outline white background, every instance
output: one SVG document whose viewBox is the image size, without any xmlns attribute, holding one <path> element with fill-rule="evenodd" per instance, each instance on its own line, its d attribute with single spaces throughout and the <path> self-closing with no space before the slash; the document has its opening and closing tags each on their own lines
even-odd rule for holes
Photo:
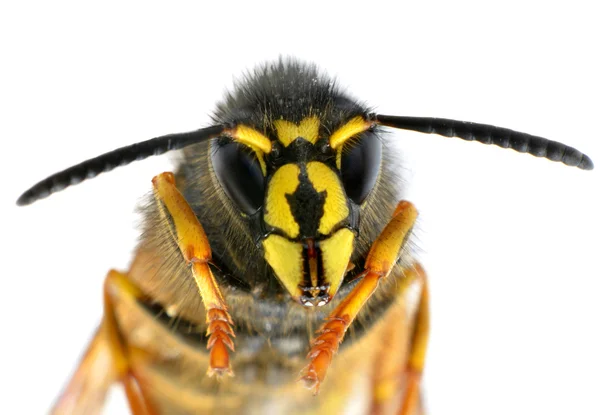
<svg viewBox="0 0 600 415">
<path fill-rule="evenodd" d="M 101 316 L 101 286 L 109 268 L 126 269 L 137 237 L 135 204 L 149 189 L 152 176 L 173 166 L 170 157 L 148 160 L 104 175 L 27 208 L 17 208 L 14 203 L 21 192 L 45 176 L 111 149 L 166 133 L 190 130 L 207 125 L 209 113 L 233 78 L 259 62 L 285 54 L 317 62 L 357 96 L 386 114 L 446 117 L 494 124 L 566 142 L 589 154 L 600 164 L 599 14 L 594 1 L 546 2 L 511 1 L 397 2 L 368 1 L 336 3 L 307 1 L 241 4 L 223 1 L 155 5 L 150 3 L 103 2 L 94 6 L 56 0 L 48 2 L 6 2 L 0 7 L 1 77 L 0 102 L 2 243 L 0 413 L 33 414 L 46 412 L 69 376 Z M 425 382 L 427 405 L 431 414 L 600 414 L 600 342 L 598 331 L 600 313 L 599 170 L 586 172 L 505 150 L 434 136 L 399 131 L 395 136 L 405 159 L 402 169 L 409 185 L 408 195 L 421 211 L 418 235 L 419 255 L 431 275 L 432 330 Z M 127 413 L 122 392 L 112 394 L 106 414 Z"/>
</svg>

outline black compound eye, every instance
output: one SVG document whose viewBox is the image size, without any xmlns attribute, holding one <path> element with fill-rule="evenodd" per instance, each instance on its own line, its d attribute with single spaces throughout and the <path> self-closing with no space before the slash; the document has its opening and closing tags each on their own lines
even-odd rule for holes
<svg viewBox="0 0 600 415">
<path fill-rule="evenodd" d="M 214 170 L 217 177 L 221 185 L 230 199 L 245 213 L 249 215 L 253 214 L 263 205 L 264 197 L 264 184 L 265 180 L 259 163 L 254 153 L 245 146 L 235 142 L 228 142 L 223 145 L 217 144 L 211 156 Z"/>
<path fill-rule="evenodd" d="M 375 185 L 380 168 L 382 153 L 382 144 L 380 139 L 372 132 L 367 132 L 363 134 L 358 142 L 345 144 L 342 150 L 341 167 L 342 180 L 348 197 L 358 204 L 362 203 L 366 198 Z"/>
</svg>

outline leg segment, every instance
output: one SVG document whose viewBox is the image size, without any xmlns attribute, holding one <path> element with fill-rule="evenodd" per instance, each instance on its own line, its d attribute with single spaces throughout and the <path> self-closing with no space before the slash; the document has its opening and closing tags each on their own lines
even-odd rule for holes
<svg viewBox="0 0 600 415">
<path fill-rule="evenodd" d="M 417 211 L 411 203 L 402 200 L 398 205 L 391 220 L 373 244 L 367 258 L 362 279 L 352 291 L 333 311 L 319 331 L 319 336 L 312 342 L 311 349 L 308 355 L 310 362 L 302 371 L 302 379 L 308 388 L 314 388 L 314 394 L 318 393 L 319 386 L 325 377 L 327 370 L 343 339 L 346 331 L 366 302 L 376 289 L 380 279 L 389 275 L 398 258 L 417 217 Z"/>
<path fill-rule="evenodd" d="M 410 352 L 405 371 L 405 391 L 402 406 L 399 415 L 409 415 L 414 413 L 419 406 L 420 398 L 420 384 L 425 362 L 425 357 L 429 333 L 429 294 L 426 276 L 420 265 L 417 265 L 417 276 L 421 285 L 421 291 L 419 304 L 415 318 L 411 340 Z"/>
<path fill-rule="evenodd" d="M 210 246 L 206 235 L 200 223 L 191 208 L 175 185 L 175 180 L 172 173 L 163 173 L 153 178 L 154 194 L 163 218 L 167 221 L 174 239 L 178 244 L 185 260 L 190 265 L 204 305 L 206 310 L 208 327 L 207 332 L 209 336 L 207 347 L 210 351 L 210 364 L 207 372 L 209 376 L 226 374 L 233 375 L 230 365 L 228 348 L 234 352 L 234 345 L 232 339 L 235 335 L 232 326 L 233 322 L 227 310 L 227 306 L 209 266 L 211 254 Z"/>
<path fill-rule="evenodd" d="M 68 414 L 100 414 L 108 389 L 118 378 L 115 362 L 111 349 L 111 345 L 108 339 L 106 327 L 102 324 L 95 334 L 87 350 L 71 380 L 50 413 L 57 415 Z"/>
<path fill-rule="evenodd" d="M 122 381 L 132 414 L 137 415 L 156 415 L 157 413 L 151 405 L 149 401 L 142 392 L 137 378 L 130 372 L 124 376 Z"/>
<path fill-rule="evenodd" d="M 142 296 L 139 290 L 129 282 L 126 276 L 115 271 L 111 271 L 106 279 L 104 289 L 104 315 L 103 320 L 80 364 L 67 387 L 52 410 L 51 414 L 99 414 L 102 408 L 109 387 L 116 381 L 122 381 L 125 387 L 133 415 L 156 415 L 148 400 L 142 393 L 139 387 L 133 390 L 130 386 L 134 381 L 137 386 L 137 381 L 129 366 L 126 346 L 115 319 L 115 297 L 127 298 L 133 301 Z"/>
<path fill-rule="evenodd" d="M 396 352 L 396 346 L 389 346 L 382 348 L 374 364 L 375 373 L 373 387 L 373 402 L 369 413 L 374 414 L 393 413 L 401 415 L 415 415 L 423 413 L 420 397 L 420 379 L 424 364 L 429 322 L 428 308 L 427 276 L 420 264 L 414 263 L 411 267 L 403 269 L 403 275 L 398 284 L 397 290 L 399 302 L 403 303 L 404 309 L 408 312 L 407 316 L 408 320 L 402 330 L 389 335 L 393 335 L 389 340 L 393 345 L 406 342 L 406 351 L 401 360 L 390 364 L 390 355 Z M 387 321 L 386 332 L 398 329 L 397 320 Z M 395 333 L 401 340 L 393 339 Z M 418 294 L 418 298 L 413 297 L 413 293 Z"/>
<path fill-rule="evenodd" d="M 144 297 L 142 292 L 128 280 L 127 276 L 119 273 L 115 271 L 111 271 L 108 276 L 105 285 L 104 301 L 105 313 L 104 323 L 107 327 L 111 343 L 113 346 L 113 353 L 115 360 L 115 365 L 121 381 L 124 387 L 132 414 L 137 415 L 156 415 L 157 411 L 153 407 L 150 402 L 149 398 L 144 395 L 139 385 L 139 381 L 129 363 L 130 361 L 129 351 L 125 340 L 118 327 L 115 307 L 117 301 L 135 301 Z"/>
</svg>

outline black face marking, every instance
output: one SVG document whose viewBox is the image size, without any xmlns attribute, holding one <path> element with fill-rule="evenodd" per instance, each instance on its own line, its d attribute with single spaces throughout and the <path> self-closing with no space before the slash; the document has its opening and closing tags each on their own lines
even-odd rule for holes
<svg viewBox="0 0 600 415">
<path fill-rule="evenodd" d="M 302 137 L 298 137 L 288 146 L 284 147 L 277 141 L 273 141 L 273 150 L 266 158 L 270 172 L 283 165 L 291 163 L 304 163 L 312 161 L 316 161 L 321 162 L 335 169 L 335 153 L 328 145 L 328 139 L 319 140 L 316 146 Z"/>
<path fill-rule="evenodd" d="M 313 144 L 302 137 L 298 137 L 287 147 L 285 148 L 288 158 L 294 157 L 297 162 L 306 162 L 310 160 L 314 160 L 317 152 Z"/>
<path fill-rule="evenodd" d="M 300 183 L 295 192 L 290 195 L 286 195 L 292 214 L 299 225 L 300 229 L 299 237 L 300 239 L 316 237 L 321 218 L 323 217 L 325 200 L 327 195 L 327 191 L 317 192 L 308 178 L 305 164 L 300 164 L 301 172 L 298 178 Z"/>
</svg>

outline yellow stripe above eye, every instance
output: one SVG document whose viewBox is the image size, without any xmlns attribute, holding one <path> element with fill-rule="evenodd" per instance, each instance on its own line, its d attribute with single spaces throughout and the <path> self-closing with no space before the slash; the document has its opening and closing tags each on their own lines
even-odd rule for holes
<svg viewBox="0 0 600 415">
<path fill-rule="evenodd" d="M 280 142 L 286 147 L 292 143 L 296 138 L 301 137 L 313 144 L 317 143 L 319 132 L 320 122 L 318 117 L 314 116 L 306 117 L 298 124 L 285 120 L 275 120 L 273 123 L 277 131 L 277 135 Z"/>
<path fill-rule="evenodd" d="M 272 145 L 270 140 L 265 135 L 254 129 L 248 126 L 244 125 L 238 125 L 232 130 L 231 135 L 235 140 L 241 143 L 249 146 L 254 149 L 257 149 L 267 154 L 271 152 Z"/>
<path fill-rule="evenodd" d="M 254 151 L 254 152 L 261 168 L 261 170 L 264 176 L 268 175 L 267 174 L 266 164 L 264 152 L 257 148 L 253 147 L 250 148 Z"/>
<path fill-rule="evenodd" d="M 333 133 L 330 137 L 330 145 L 333 150 L 335 150 L 342 146 L 345 142 L 354 136 L 363 132 L 372 127 L 372 123 L 361 116 L 356 116 L 344 124 L 339 128 L 333 132 Z"/>
</svg>

